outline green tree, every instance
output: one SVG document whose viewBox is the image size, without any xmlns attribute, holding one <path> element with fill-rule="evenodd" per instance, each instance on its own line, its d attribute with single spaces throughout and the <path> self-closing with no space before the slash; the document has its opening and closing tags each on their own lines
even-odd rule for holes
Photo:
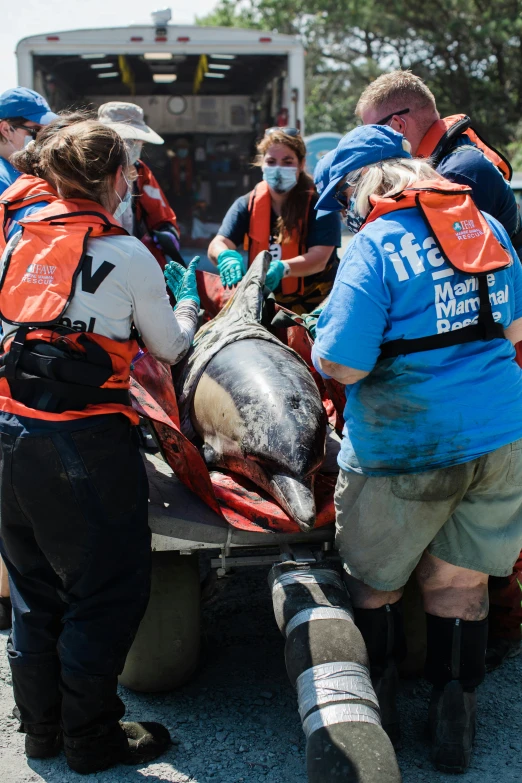
<svg viewBox="0 0 522 783">
<path fill-rule="evenodd" d="M 380 73 L 397 67 L 409 68 L 426 80 L 436 97 L 442 115 L 460 112 L 470 113 L 477 128 L 500 147 L 517 143 L 519 121 L 522 116 L 522 0 L 442 0 L 430 5 L 413 0 L 288 0 L 219 0 L 215 11 L 197 21 L 201 24 L 261 28 L 300 36 L 307 51 L 307 131 L 332 130 L 345 131 L 355 124 L 354 109 L 362 89 Z"/>
</svg>

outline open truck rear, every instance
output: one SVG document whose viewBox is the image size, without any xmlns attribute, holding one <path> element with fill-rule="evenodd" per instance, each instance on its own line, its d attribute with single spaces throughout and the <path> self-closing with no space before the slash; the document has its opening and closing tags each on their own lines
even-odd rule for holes
<svg viewBox="0 0 522 783">
<path fill-rule="evenodd" d="M 17 47 L 19 84 L 36 90 L 45 96 L 55 111 L 83 107 L 97 108 L 100 104 L 113 100 L 134 102 L 143 108 L 147 123 L 166 139 L 163 146 L 146 145 L 143 158 L 152 168 L 180 221 L 184 248 L 206 247 L 229 206 L 236 198 L 250 190 L 259 178 L 259 170 L 251 166 L 256 141 L 266 128 L 277 124 L 296 126 L 304 133 L 304 53 L 302 45 L 295 37 L 252 30 L 171 25 L 169 10 L 154 13 L 152 25 L 65 31 L 22 38 Z"/>
</svg>

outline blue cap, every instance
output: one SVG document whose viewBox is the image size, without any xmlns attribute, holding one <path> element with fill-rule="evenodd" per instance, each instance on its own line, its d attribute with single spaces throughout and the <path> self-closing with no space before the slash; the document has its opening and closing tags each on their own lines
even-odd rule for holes
<svg viewBox="0 0 522 783">
<path fill-rule="evenodd" d="M 0 120 L 8 118 L 22 117 L 26 120 L 42 125 L 47 125 L 53 120 L 57 118 L 58 115 L 52 112 L 45 98 L 38 93 L 27 88 L 18 87 L 6 91 L 0 95 Z"/>
<path fill-rule="evenodd" d="M 349 173 L 383 160 L 395 158 L 412 158 L 411 154 L 403 148 L 404 136 L 387 126 L 379 125 L 366 125 L 357 127 L 342 138 L 334 152 L 329 171 L 329 183 L 320 196 L 316 204 L 315 209 L 327 212 L 339 211 L 343 208 L 333 197 L 339 182 Z"/>
</svg>

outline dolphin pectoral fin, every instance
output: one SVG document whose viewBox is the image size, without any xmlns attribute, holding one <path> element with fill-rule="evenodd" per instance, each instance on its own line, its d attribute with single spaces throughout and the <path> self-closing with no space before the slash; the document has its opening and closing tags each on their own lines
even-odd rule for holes
<svg viewBox="0 0 522 783">
<path fill-rule="evenodd" d="M 313 488 L 313 477 L 300 480 L 284 474 L 276 474 L 271 477 L 270 486 L 271 492 L 291 518 L 295 520 L 303 532 L 308 532 L 315 526 L 316 510 Z"/>
</svg>

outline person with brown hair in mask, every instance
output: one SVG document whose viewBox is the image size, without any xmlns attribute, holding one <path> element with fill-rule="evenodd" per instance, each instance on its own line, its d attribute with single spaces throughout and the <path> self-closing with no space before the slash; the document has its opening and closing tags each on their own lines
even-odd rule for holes
<svg viewBox="0 0 522 783">
<path fill-rule="evenodd" d="M 121 722 L 125 709 L 117 694 L 117 680 L 147 604 L 150 587 L 150 541 L 147 480 L 134 431 L 139 418 L 129 403 L 130 364 L 138 349 L 137 334 L 155 357 L 174 365 L 187 352 L 196 329 L 199 303 L 195 281 L 196 258 L 186 270 L 172 263 L 167 270 L 168 284 L 177 301 L 174 313 L 170 306 L 163 276 L 155 260 L 137 239 L 129 236 L 118 221 L 131 201 L 126 148 L 116 132 L 90 119 L 46 132 L 46 138 L 14 158 L 14 163 L 41 175 L 21 177 L 4 194 L 0 224 L 19 204 L 16 199 L 25 188 L 35 185 L 31 198 L 47 202 L 35 213 L 12 221 L 0 238 L 4 251 L 4 273 L 0 290 L 0 313 L 3 335 L 0 363 L 0 549 L 12 583 L 13 629 L 8 645 L 14 695 L 28 758 L 46 758 L 58 755 L 63 747 L 69 768 L 81 774 L 95 773 L 118 763 L 144 764 L 164 753 L 171 743 L 167 729 L 156 723 Z"/>
<path fill-rule="evenodd" d="M 306 146 L 297 128 L 274 128 L 267 129 L 264 137 L 257 145 L 258 154 L 255 163 L 263 171 L 263 181 L 257 185 L 252 192 L 236 200 L 228 211 L 218 232 L 208 248 L 208 257 L 218 268 L 223 285 L 232 287 L 241 280 L 247 269 L 238 247 L 244 246 L 248 253 L 248 265 L 261 250 L 269 251 L 273 258 L 266 277 L 266 286 L 274 292 L 277 302 L 299 314 L 311 311 L 325 299 L 332 287 L 338 263 L 335 248 L 340 245 L 340 222 L 336 215 L 319 215 L 314 208 L 317 198 L 313 180 L 305 171 Z"/>
</svg>

